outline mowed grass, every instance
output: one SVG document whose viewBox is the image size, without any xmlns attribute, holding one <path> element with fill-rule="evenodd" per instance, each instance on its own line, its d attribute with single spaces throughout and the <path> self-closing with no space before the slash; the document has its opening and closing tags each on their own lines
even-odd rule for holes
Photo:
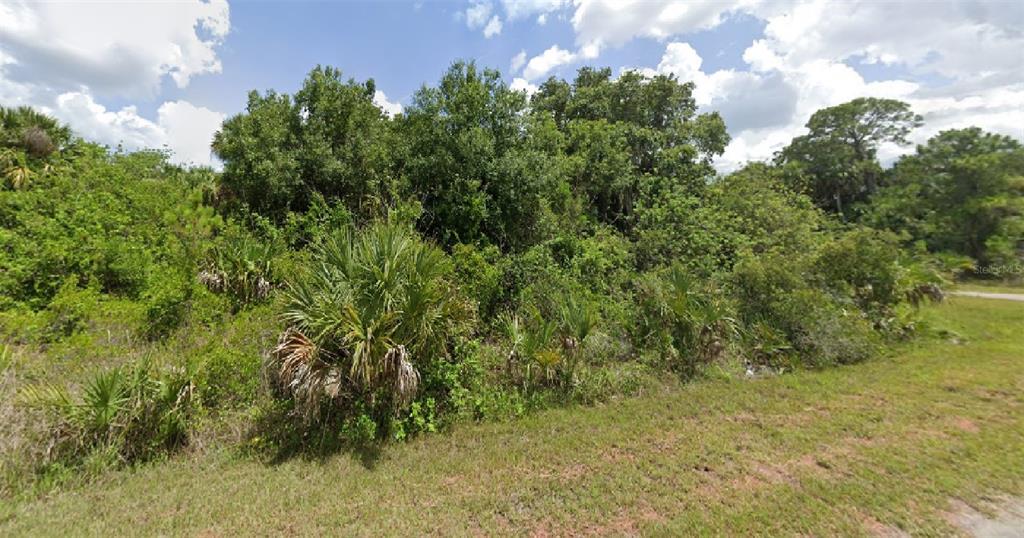
<svg viewBox="0 0 1024 538">
<path fill-rule="evenodd" d="M 1001 495 L 1020 495 L 1024 490 L 1024 309 L 1016 302 L 956 297 L 926 312 L 930 326 L 956 332 L 959 344 L 941 339 L 921 340 L 892 355 L 858 365 L 756 380 L 708 380 L 595 407 L 552 410 L 510 423 L 471 425 L 385 449 L 373 463 L 345 454 L 322 461 L 289 460 L 276 466 L 221 452 L 177 458 L 115 475 L 84 487 L 14 507 L 0 526 L 0 535 L 183 535 L 224 536 L 260 534 L 369 536 L 392 535 L 793 535 L 875 535 L 900 531 L 928 535 L 952 534 L 948 512 L 954 499 L 972 504 Z"/>
<path fill-rule="evenodd" d="M 974 280 L 956 284 L 953 288 L 956 291 L 963 291 L 997 293 L 1024 294 L 1024 283 L 1015 283 L 1004 281 L 995 281 Z"/>
</svg>

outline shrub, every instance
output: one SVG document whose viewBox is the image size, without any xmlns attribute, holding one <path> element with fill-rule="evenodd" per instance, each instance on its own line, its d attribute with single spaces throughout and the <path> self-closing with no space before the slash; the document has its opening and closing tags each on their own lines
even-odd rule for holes
<svg viewBox="0 0 1024 538">
<path fill-rule="evenodd" d="M 720 293 L 708 284 L 702 284 L 696 279 L 680 264 L 675 264 L 664 275 L 650 274 L 640 280 L 637 293 L 640 311 L 634 336 L 641 346 L 654 348 L 666 354 L 669 367 L 686 376 L 691 376 L 697 373 L 700 367 L 713 361 L 723 353 L 729 340 L 735 335 L 736 325 L 728 305 Z"/>
<path fill-rule="evenodd" d="M 184 371 L 176 369 L 159 370 L 144 359 L 132 367 L 107 370 L 94 375 L 82 384 L 81 394 L 75 396 L 64 386 L 49 384 L 27 386 L 21 393 L 20 400 L 24 405 L 42 410 L 51 422 L 47 430 L 52 448 L 50 456 L 54 461 L 79 462 L 96 450 L 111 450 L 121 461 L 130 462 L 148 458 L 166 450 L 183 445 L 187 440 L 187 426 L 191 408 L 192 382 Z"/>
<path fill-rule="evenodd" d="M 147 337 L 152 339 L 164 337 L 183 324 L 188 314 L 189 303 L 193 293 L 192 283 L 187 276 L 171 268 L 165 268 L 154 274 L 143 296 L 146 305 L 145 318 L 145 325 L 142 332 Z"/>
<path fill-rule="evenodd" d="M 197 399 L 206 408 L 232 408 L 251 403 L 256 399 L 260 386 L 260 376 L 261 360 L 258 355 L 227 347 L 214 347 L 201 352 L 196 362 L 194 381 Z"/>
<path fill-rule="evenodd" d="M 25 130 L 22 136 L 22 145 L 30 155 L 36 158 L 44 158 L 49 156 L 58 148 L 47 132 L 39 126 L 31 126 Z"/>
<path fill-rule="evenodd" d="M 735 301 L 739 320 L 746 332 L 750 361 L 767 361 L 771 366 L 820 365 L 856 362 L 867 358 L 873 350 L 877 338 L 865 315 L 852 298 L 834 295 L 814 286 L 805 276 L 811 264 L 809 260 L 791 257 L 785 259 L 770 256 L 761 258 L 747 258 L 740 261 L 727 279 L 727 285 Z"/>
<path fill-rule="evenodd" d="M 198 276 L 199 281 L 211 291 L 227 295 L 232 301 L 236 309 L 266 300 L 277 283 L 275 268 L 276 259 L 284 249 L 275 239 L 260 240 L 238 227 L 230 227 L 212 249 Z"/>
<path fill-rule="evenodd" d="M 480 316 L 484 319 L 492 318 L 502 294 L 501 284 L 502 272 L 498 265 L 500 257 L 500 252 L 496 246 L 480 247 L 459 243 L 452 248 L 452 256 L 455 274 L 465 294 L 476 302 Z"/>
<path fill-rule="evenodd" d="M 898 238 L 894 234 L 866 228 L 859 228 L 842 234 L 835 240 L 824 244 L 814 263 L 814 269 L 822 277 L 823 283 L 837 294 L 851 296 L 861 309 L 878 319 L 882 318 L 898 303 L 904 299 L 899 284 L 900 274 Z"/>
<path fill-rule="evenodd" d="M 450 357 L 453 340 L 467 329 L 473 313 L 451 282 L 452 266 L 442 251 L 420 239 L 409 227 L 390 222 L 378 222 L 358 233 L 343 229 L 316 246 L 313 258 L 303 272 L 287 281 L 285 320 L 287 327 L 269 358 L 268 370 L 279 393 L 294 401 L 296 411 L 308 422 L 316 420 L 325 408 L 349 416 L 359 408 L 373 415 L 383 435 L 392 419 L 406 411 L 419 393 L 424 370 L 438 357 Z"/>
<path fill-rule="evenodd" d="M 526 320 L 514 313 L 506 313 L 499 317 L 499 323 L 507 341 L 506 374 L 528 391 L 541 386 L 571 389 L 577 384 L 577 370 L 584 353 L 584 348 L 598 322 L 597 312 L 589 305 L 570 294 L 554 301 L 557 305 L 557 318 L 547 319 L 537 310 Z"/>
<path fill-rule="evenodd" d="M 523 389 L 529 391 L 539 383 L 551 384 L 560 377 L 556 375 L 562 359 L 562 355 L 554 339 L 557 327 L 556 322 L 544 318 L 539 312 L 535 312 L 531 320 L 525 321 L 516 314 L 506 313 L 499 317 L 499 321 L 508 343 L 508 351 L 506 361 L 506 370 L 509 377 L 521 384 Z"/>
<path fill-rule="evenodd" d="M 44 336 L 49 340 L 56 340 L 70 335 L 84 328 L 90 313 L 94 310 L 100 299 L 99 295 L 95 290 L 79 288 L 76 278 L 68 278 L 64 282 L 57 293 L 50 302 L 45 311 L 45 323 Z"/>
</svg>

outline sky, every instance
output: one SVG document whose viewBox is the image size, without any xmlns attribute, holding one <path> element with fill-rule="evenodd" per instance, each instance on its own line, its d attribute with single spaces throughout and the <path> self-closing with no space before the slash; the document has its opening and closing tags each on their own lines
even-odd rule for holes
<svg viewBox="0 0 1024 538">
<path fill-rule="evenodd" d="M 616 76 L 625 70 L 673 74 L 697 85 L 694 96 L 702 112 L 719 111 L 733 139 L 715 165 L 724 172 L 768 157 L 806 130 L 803 126 L 814 111 L 862 96 L 901 99 L 924 117 L 925 124 L 910 137 L 917 144 L 942 130 L 975 125 L 1024 140 L 1024 2 L 986 1 L 804 1 L 728 0 L 706 1 L 565 0 L 335 1 L 274 1 L 182 0 L 171 2 L 98 2 L 1 0 L 0 5 L 0 106 L 34 105 L 68 124 L 81 136 L 113 146 L 169 149 L 175 163 L 219 166 L 208 145 L 223 120 L 244 110 L 249 90 L 295 92 L 310 69 L 319 64 L 340 68 L 346 77 L 376 80 L 375 102 L 388 114 L 398 114 L 423 84 L 435 84 L 452 61 L 466 58 L 499 70 L 511 87 L 529 92 L 551 75 L 571 80 L 580 66 L 611 67 Z M 889 145 L 879 151 L 884 163 L 914 148 Z"/>
</svg>

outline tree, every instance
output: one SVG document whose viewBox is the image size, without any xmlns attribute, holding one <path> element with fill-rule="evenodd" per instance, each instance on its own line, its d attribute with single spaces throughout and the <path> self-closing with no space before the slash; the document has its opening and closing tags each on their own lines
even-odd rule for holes
<svg viewBox="0 0 1024 538">
<path fill-rule="evenodd" d="M 567 138 L 566 169 L 571 186 L 598 221 L 614 225 L 621 231 L 631 231 L 634 225 L 635 211 L 643 196 L 659 196 L 650 186 L 659 185 L 672 189 L 679 186 L 688 191 L 700 191 L 714 172 L 711 163 L 713 157 L 723 152 L 728 139 L 723 120 L 717 113 L 698 115 L 692 95 L 693 83 L 682 83 L 672 75 L 647 76 L 635 71 L 626 71 L 613 81 L 610 69 L 580 68 L 572 85 L 553 78 L 544 83 L 530 101 L 533 114 L 550 117 Z"/>
<path fill-rule="evenodd" d="M 900 159 L 892 171 L 890 183 L 874 197 L 864 221 L 874 226 L 907 233 L 912 241 L 922 240 L 931 251 L 947 251 L 969 256 L 982 266 L 997 263 L 1011 263 L 1019 260 L 1024 240 L 1024 147 L 1011 137 L 985 132 L 978 128 L 943 131 L 918 148 L 916 153 Z"/>
<path fill-rule="evenodd" d="M 0 106 L 0 148 L 15 148 L 25 151 L 31 156 L 37 158 L 44 158 L 69 143 L 71 139 L 71 130 L 66 126 L 62 125 L 56 120 L 30 107 L 25 106 L 10 108 Z"/>
<path fill-rule="evenodd" d="M 882 170 L 875 157 L 880 143 L 908 144 L 907 135 L 921 124 L 921 117 L 913 113 L 907 104 L 896 100 L 872 98 L 858 98 L 846 103 L 816 111 L 807 123 L 808 134 L 797 137 L 775 157 L 778 164 L 796 163 L 798 173 L 794 182 L 822 208 L 849 218 L 853 211 L 853 203 L 864 201 L 878 189 Z"/>
<path fill-rule="evenodd" d="M 422 231 L 447 246 L 462 243 L 490 242 L 506 249 L 514 249 L 529 243 L 534 235 L 542 206 L 542 193 L 550 162 L 545 152 L 530 145 L 525 94 L 511 89 L 503 82 L 498 72 L 490 69 L 479 70 L 473 62 L 456 62 L 446 72 L 437 87 L 424 86 L 416 94 L 401 123 L 401 134 L 405 144 L 401 167 L 409 194 L 420 201 L 424 210 L 418 226 Z"/>
<path fill-rule="evenodd" d="M 252 210 L 279 221 L 290 211 L 305 211 L 316 194 L 331 202 L 339 202 L 356 214 L 367 214 L 375 199 L 390 197 L 392 193 L 388 123 L 382 112 L 372 101 L 376 86 L 372 79 L 360 84 L 352 79 L 343 83 L 340 70 L 318 66 L 309 73 L 301 89 L 294 97 L 270 91 L 263 95 L 254 91 L 250 93 L 246 112 L 228 119 L 214 138 L 213 150 L 225 162 L 221 183 L 225 197 L 242 202 Z"/>
</svg>

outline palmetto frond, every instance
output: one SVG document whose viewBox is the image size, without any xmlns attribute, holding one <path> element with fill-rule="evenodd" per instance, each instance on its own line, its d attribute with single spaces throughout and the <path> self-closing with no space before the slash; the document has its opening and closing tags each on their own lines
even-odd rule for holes
<svg viewBox="0 0 1024 538">
<path fill-rule="evenodd" d="M 26 164 L 15 164 L 10 166 L 4 171 L 4 175 L 13 189 L 20 189 L 28 185 L 35 174 Z"/>
<path fill-rule="evenodd" d="M 450 270 L 448 261 L 439 249 L 422 241 L 408 227 L 386 222 L 373 225 L 357 234 L 351 230 L 335 233 L 315 246 L 313 258 L 304 271 L 292 277 L 285 285 L 286 304 L 283 318 L 288 326 L 273 354 L 282 370 L 282 379 L 299 374 L 303 375 L 301 384 L 285 384 L 289 393 L 298 400 L 312 394 L 305 386 L 326 386 L 339 397 L 362 399 L 373 406 L 379 396 L 386 395 L 396 410 L 408 407 L 418 391 L 420 375 L 415 363 L 446 352 L 451 331 L 469 311 L 461 308 L 454 289 L 445 279 Z"/>
<path fill-rule="evenodd" d="M 272 353 L 278 383 L 293 396 L 300 414 L 309 421 L 318 415 L 321 402 L 326 398 L 330 399 L 339 397 L 343 385 L 339 369 L 323 359 L 324 351 L 300 331 L 290 328 L 283 333 Z"/>
<path fill-rule="evenodd" d="M 383 368 L 382 372 L 384 384 L 390 389 L 393 403 L 396 409 L 404 409 L 412 402 L 418 390 L 420 378 L 419 374 L 410 361 L 408 353 L 404 346 L 400 345 L 388 350 L 382 362 Z"/>
</svg>

